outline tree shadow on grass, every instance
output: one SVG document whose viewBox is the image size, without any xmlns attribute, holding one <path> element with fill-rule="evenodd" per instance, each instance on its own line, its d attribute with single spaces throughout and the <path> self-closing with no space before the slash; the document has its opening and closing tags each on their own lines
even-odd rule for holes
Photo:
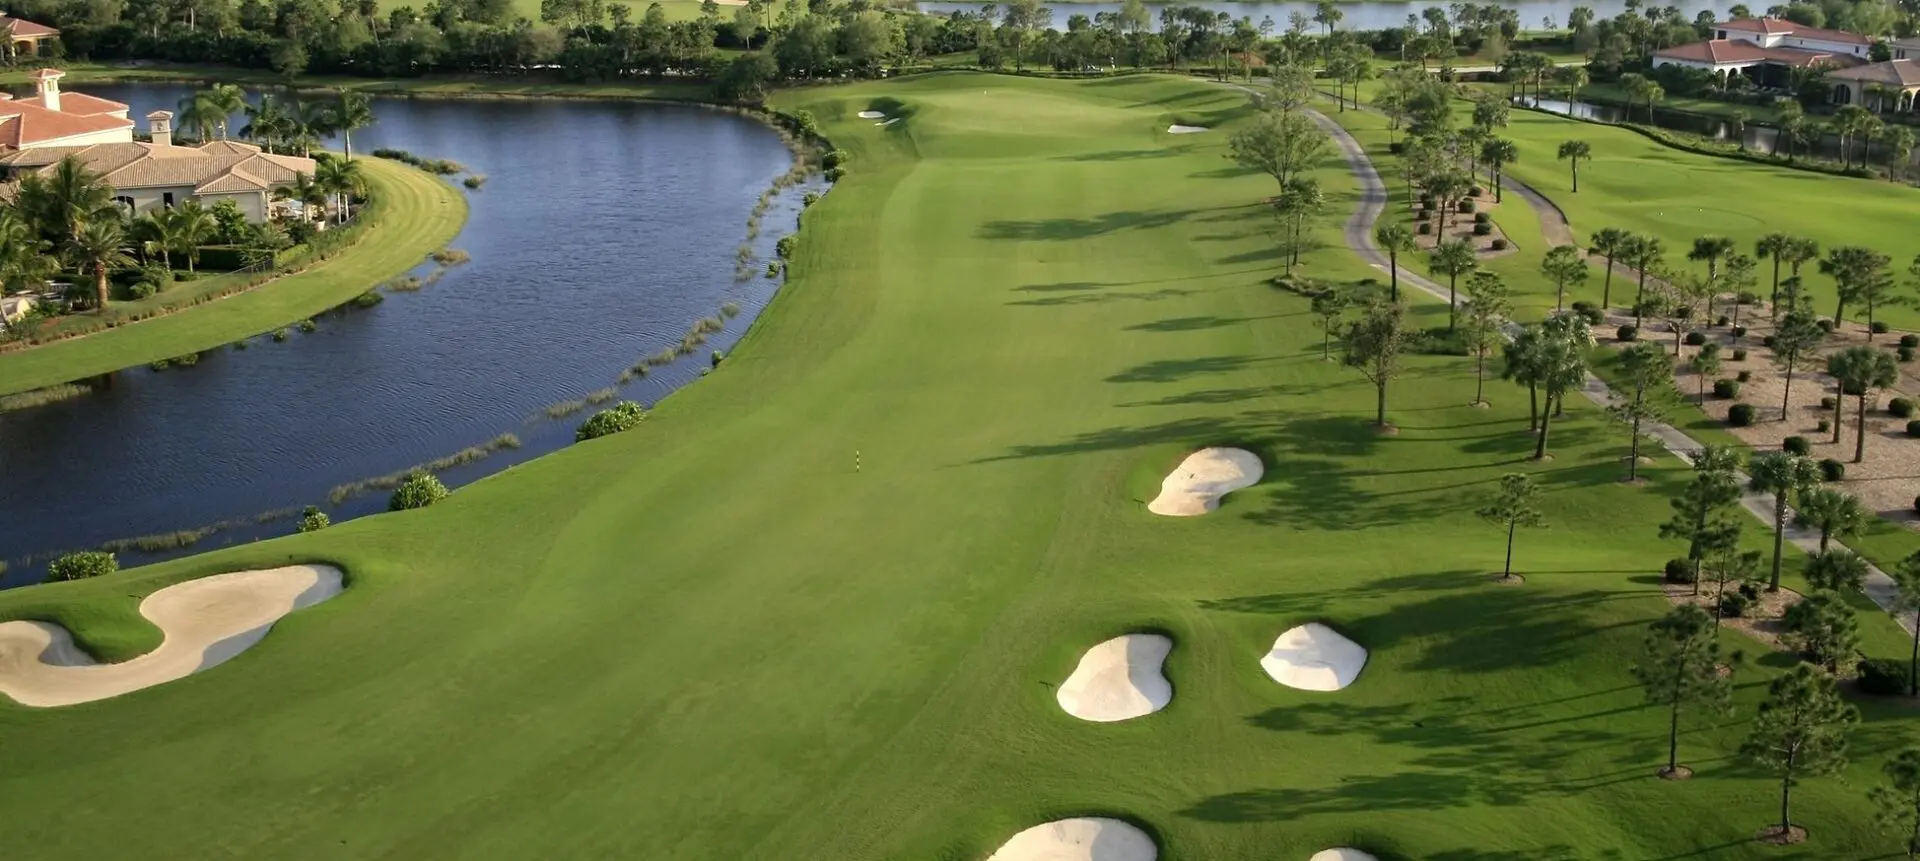
<svg viewBox="0 0 1920 861">
<path fill-rule="evenodd" d="M 1191 145 L 1169 147 L 1114 150 L 1057 156 L 1051 160 L 1078 162 L 1106 162 L 1133 161 L 1184 155 L 1192 149 Z"/>
<path fill-rule="evenodd" d="M 1147 230 L 1170 226 L 1195 214 L 1198 210 L 1165 210 L 1154 212 L 1126 211 L 1108 213 L 1091 218 L 1060 218 L 1025 221 L 1011 220 L 990 221 L 981 226 L 978 238 L 991 240 L 1038 241 L 1067 241 L 1082 240 L 1129 230 Z"/>
<path fill-rule="evenodd" d="M 1224 355 L 1188 359 L 1156 360 L 1144 363 L 1104 379 L 1110 383 L 1170 383 L 1198 375 L 1223 373 L 1243 369 L 1259 361 L 1254 357 L 1243 355 Z"/>
<path fill-rule="evenodd" d="M 1201 404 L 1225 404 L 1265 397 L 1290 396 L 1311 396 L 1326 390 L 1327 384 L 1278 384 L 1266 386 L 1251 386 L 1201 390 L 1162 397 L 1154 400 L 1130 402 L 1119 404 L 1124 407 L 1167 406 Z"/>
<path fill-rule="evenodd" d="M 1191 295 L 1198 291 L 1182 288 L 1164 287 L 1152 290 L 1125 292 L 1081 293 L 1007 302 L 1009 306 L 1049 307 L 1126 302 L 1151 302 Z"/>
<path fill-rule="evenodd" d="M 1262 317 L 1223 317 L 1216 315 L 1203 315 L 1169 318 L 1125 327 L 1125 331 L 1171 332 L 1190 332 L 1222 327 L 1266 318 Z"/>
</svg>

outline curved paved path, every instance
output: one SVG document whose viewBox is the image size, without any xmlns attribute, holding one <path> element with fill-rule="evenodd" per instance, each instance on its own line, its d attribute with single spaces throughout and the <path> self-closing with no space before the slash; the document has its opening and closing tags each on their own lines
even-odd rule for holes
<svg viewBox="0 0 1920 861">
<path fill-rule="evenodd" d="M 1306 110 L 1307 115 L 1326 131 L 1340 151 L 1361 187 L 1361 202 L 1344 226 L 1345 242 L 1368 264 L 1387 272 L 1389 260 L 1374 244 L 1373 226 L 1389 200 L 1385 185 L 1360 143 L 1339 124 L 1318 111 Z M 1914 620 L 1910 614 L 1897 613 L 1897 588 L 1890 577 L 1870 562 L 1865 592 L 1876 604 L 1894 615 L 1895 621 L 1910 633 L 1914 631 Z M 1689 464 L 1702 445 L 1669 424 L 1655 423 L 1645 426 L 1646 435 Z M 1741 501 L 1742 506 L 1771 530 L 1775 500 L 1772 494 L 1744 491 Z M 1401 266 L 1398 276 L 1402 282 L 1446 302 L 1449 295 L 1444 287 Z M 1790 508 L 1785 539 L 1807 553 L 1819 550 L 1818 532 L 1793 527 Z M 1558 207 L 1538 192 L 1517 182 L 1507 186 L 1521 193 L 1542 217 L 1543 233 L 1549 221 L 1546 211 L 1559 212 Z M 1598 405 L 1609 406 L 1616 401 L 1614 393 L 1598 378 L 1589 374 L 1580 388 L 1583 394 Z M 1522 327 L 1510 321 L 1502 326 L 1509 338 Z M 1736 478 L 1744 489 L 1748 476 L 1736 472 Z"/>
</svg>

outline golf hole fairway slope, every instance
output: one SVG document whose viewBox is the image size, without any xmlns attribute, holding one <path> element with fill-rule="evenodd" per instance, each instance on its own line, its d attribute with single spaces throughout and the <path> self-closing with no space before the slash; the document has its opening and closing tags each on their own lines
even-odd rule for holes
<svg viewBox="0 0 1920 861">
<path fill-rule="evenodd" d="M 1148 504 L 1149 512 L 1169 516 L 1195 516 L 1205 514 L 1216 509 L 1222 496 L 1257 483 L 1264 471 L 1261 459 L 1251 452 L 1236 448 L 1208 447 L 1190 454 L 1163 482 L 1159 495 Z"/>
<path fill-rule="evenodd" d="M 1313 691 L 1335 691 L 1345 688 L 1355 680 L 1367 661 L 1367 651 L 1360 645 L 1321 623 L 1309 623 L 1287 630 L 1277 639 L 1268 654 L 1260 660 L 1262 667 L 1275 681 L 1292 688 Z"/>
<path fill-rule="evenodd" d="M 1314 854 L 1308 861 L 1378 861 L 1375 855 L 1355 849 L 1342 847 L 1323 850 Z"/>
<path fill-rule="evenodd" d="M 339 595 L 344 583 L 340 569 L 324 565 L 296 565 L 270 569 L 232 572 L 179 583 L 154 592 L 141 602 L 139 612 L 163 632 L 163 643 L 153 651 L 123 663 L 99 664 L 76 646 L 66 628 L 38 621 L 0 622 L 0 692 L 25 706 L 56 707 L 105 699 L 185 677 L 222 664 L 259 642 L 281 616 Z"/>
<path fill-rule="evenodd" d="M 1165 707 L 1172 698 L 1172 687 L 1162 671 L 1164 663 L 1174 644 L 1168 637 L 1154 634 L 1130 634 L 1103 641 L 1085 652 L 1074 671 L 1057 690 L 1057 701 L 1066 712 L 1080 719 L 1097 722 L 1116 722 L 1148 715 Z"/>
<path fill-rule="evenodd" d="M 1157 848 L 1149 836 L 1133 825 L 1111 818 L 1089 817 L 1058 820 L 1031 827 L 1017 834 L 989 857 L 987 861 L 1155 861 Z"/>
</svg>

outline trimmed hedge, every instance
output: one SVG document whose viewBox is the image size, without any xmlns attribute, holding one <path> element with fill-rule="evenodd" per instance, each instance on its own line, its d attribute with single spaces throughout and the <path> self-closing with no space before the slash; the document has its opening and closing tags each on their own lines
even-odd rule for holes
<svg viewBox="0 0 1920 861">
<path fill-rule="evenodd" d="M 1737 403 L 1729 408 L 1727 421 L 1730 426 L 1737 427 L 1744 427 L 1752 425 L 1755 420 L 1755 410 L 1753 406 L 1745 403 Z"/>
</svg>

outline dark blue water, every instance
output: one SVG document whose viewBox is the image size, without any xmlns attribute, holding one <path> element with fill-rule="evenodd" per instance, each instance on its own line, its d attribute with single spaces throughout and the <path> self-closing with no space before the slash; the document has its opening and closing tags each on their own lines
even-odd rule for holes
<svg viewBox="0 0 1920 861">
<path fill-rule="evenodd" d="M 390 294 L 379 306 L 322 316 L 314 333 L 293 332 L 284 343 L 255 337 L 246 350 L 214 349 L 194 367 L 156 373 L 144 367 L 118 372 L 99 393 L 0 416 L 0 559 L 13 559 L 5 585 L 34 581 L 39 567 L 20 558 L 238 519 L 249 525 L 220 531 L 185 553 L 292 531 L 292 520 L 255 527 L 251 519 L 261 512 L 318 503 L 338 520 L 384 508 L 386 491 L 329 506 L 330 487 L 416 465 L 512 431 L 524 446 L 441 474 L 451 487 L 565 445 L 587 413 L 548 421 L 543 407 L 613 385 L 620 370 L 678 340 L 695 321 L 734 301 L 743 310 L 708 347 L 727 350 L 778 284 L 759 275 L 736 281 L 734 256 L 759 195 L 791 166 L 791 155 L 775 132 L 752 120 L 695 107 L 615 102 L 380 100 L 375 103 L 376 125 L 353 135 L 356 154 L 387 146 L 458 162 L 489 178 L 470 198 L 471 218 L 453 245 L 473 258 L 420 292 Z M 621 387 L 620 397 L 651 404 L 708 366 L 705 350 Z M 177 104 L 184 86 L 75 86 L 76 90 L 130 103 L 135 117 Z M 758 269 L 779 236 L 792 231 L 804 189 L 794 187 L 777 197 L 754 244 Z M 123 552 L 123 566 L 161 557 Z"/>
</svg>

